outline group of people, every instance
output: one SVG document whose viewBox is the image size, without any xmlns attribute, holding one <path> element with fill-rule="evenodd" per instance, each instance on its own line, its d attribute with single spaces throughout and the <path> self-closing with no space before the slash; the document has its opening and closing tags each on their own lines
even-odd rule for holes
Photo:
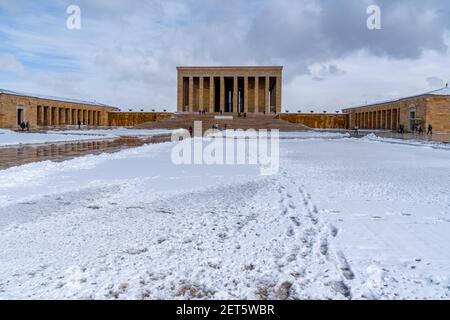
<svg viewBox="0 0 450 320">
<path fill-rule="evenodd" d="M 424 131 L 421 125 L 420 124 L 416 124 L 413 129 L 414 133 L 418 133 L 420 135 L 424 134 Z M 431 124 L 429 124 L 428 127 L 427 131 L 427 135 L 433 135 L 433 128 Z"/>
<path fill-rule="evenodd" d="M 413 131 L 414 133 L 423 134 L 424 132 L 424 131 L 421 125 L 414 125 Z M 427 135 L 433 135 L 433 128 L 432 124 L 429 124 L 427 130 Z M 405 132 L 405 127 L 404 125 L 400 125 L 398 130 L 397 132 L 401 134 L 404 134 Z M 355 135 L 359 135 L 359 126 L 357 125 L 355 125 L 354 130 L 353 128 L 354 132 Z"/>
<path fill-rule="evenodd" d="M 217 123 L 216 123 L 212 125 L 212 129 L 215 130 L 219 130 L 220 128 L 219 124 Z M 193 128 L 191 125 L 188 129 L 188 131 L 191 137 L 193 137 Z M 223 127 L 225 131 L 226 129 L 227 131 L 227 124 L 225 123 Z"/>
<path fill-rule="evenodd" d="M 28 121 L 27 122 L 23 121 L 20 123 L 20 127 L 22 131 L 25 131 L 25 128 L 28 132 L 30 129 L 30 125 Z"/>
<path fill-rule="evenodd" d="M 23 131 L 27 130 L 28 132 L 30 129 L 30 123 L 27 121 L 28 122 L 22 121 L 19 126 L 20 126 L 21 130 Z M 80 121 L 78 121 L 78 127 L 80 130 L 82 125 L 84 126 L 85 124 Z"/>
</svg>

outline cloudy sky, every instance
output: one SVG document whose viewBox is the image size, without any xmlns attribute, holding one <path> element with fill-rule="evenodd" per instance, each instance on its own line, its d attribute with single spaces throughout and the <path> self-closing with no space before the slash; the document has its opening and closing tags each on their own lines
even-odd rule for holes
<svg viewBox="0 0 450 320">
<path fill-rule="evenodd" d="M 283 110 L 321 111 L 334 111 L 347 107 L 404 95 L 416 94 L 441 87 L 450 81 L 450 2 L 446 0 L 245 0 L 126 0 L 52 0 L 44 1 L 0 0 L 0 88 L 12 90 L 94 100 L 124 108 L 176 110 L 176 65 L 284 65 Z M 382 30 L 368 30 L 366 23 L 368 17 L 367 6 L 377 4 L 381 9 Z M 81 8 L 81 30 L 70 30 L 66 27 L 67 7 L 73 4 Z"/>
</svg>

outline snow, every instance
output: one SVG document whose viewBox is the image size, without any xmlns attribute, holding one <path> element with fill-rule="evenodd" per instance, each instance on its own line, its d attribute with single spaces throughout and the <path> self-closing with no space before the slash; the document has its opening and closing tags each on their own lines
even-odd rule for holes
<svg viewBox="0 0 450 320">
<path fill-rule="evenodd" d="M 280 139 L 281 167 L 279 174 L 261 177 L 257 165 L 174 166 L 170 158 L 173 143 L 148 145 L 111 154 L 91 155 L 59 163 L 46 162 L 30 164 L 0 171 L 0 243 L 0 299 L 20 298 L 71 299 L 293 299 L 402 299 L 407 298 L 448 299 L 450 294 L 450 151 L 361 139 L 341 138 L 317 135 L 312 138 Z"/>
<path fill-rule="evenodd" d="M 0 134 L 0 147 L 10 146 L 25 145 L 33 144 L 56 143 L 64 142 L 85 141 L 98 140 L 107 139 L 111 139 L 115 136 L 109 136 L 85 135 L 54 133 L 50 134 L 44 133 L 15 132 L 5 132 L 4 134 Z"/>
<path fill-rule="evenodd" d="M 107 129 L 99 129 L 77 130 L 53 131 L 49 131 L 46 133 L 59 133 L 81 135 L 103 135 L 119 137 L 147 137 L 159 135 L 170 134 L 172 133 L 172 130 L 166 129 L 131 129 L 120 127 L 121 128 Z"/>
<path fill-rule="evenodd" d="M 360 139 L 367 141 L 386 143 L 412 146 L 421 147 L 450 150 L 450 144 L 416 139 L 403 139 L 387 138 L 378 136 L 373 133 L 371 133 Z"/>
<path fill-rule="evenodd" d="M 118 128 L 114 129 L 86 130 L 47 131 L 46 133 L 15 132 L 8 130 L 0 130 L 0 147 L 34 144 L 56 143 L 82 141 L 86 141 L 112 139 L 120 137 L 148 137 L 169 134 L 171 134 L 172 130 L 162 129 L 147 130 L 145 129 L 135 129 Z"/>
<path fill-rule="evenodd" d="M 301 131 L 297 132 L 279 132 L 279 138 L 282 139 L 328 139 L 349 138 L 351 134 L 347 133 L 335 132 L 311 131 Z M 206 136 L 218 136 L 230 138 L 257 138 L 258 136 L 257 131 L 245 130 L 227 130 L 223 131 L 217 132 L 212 132 Z M 270 138 L 271 130 L 267 130 L 267 136 Z"/>
</svg>

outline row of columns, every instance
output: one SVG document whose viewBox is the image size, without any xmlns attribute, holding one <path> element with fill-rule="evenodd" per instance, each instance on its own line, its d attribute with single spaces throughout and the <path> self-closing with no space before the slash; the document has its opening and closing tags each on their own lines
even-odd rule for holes
<svg viewBox="0 0 450 320">
<path fill-rule="evenodd" d="M 186 111 L 195 112 L 194 107 L 194 78 L 199 78 L 199 102 L 198 106 L 200 110 L 205 109 L 204 84 L 207 77 L 209 80 L 209 111 L 214 112 L 217 105 L 215 101 L 215 94 L 216 90 L 215 85 L 215 78 L 219 78 L 220 88 L 219 110 L 225 113 L 225 78 L 233 78 L 233 111 L 237 113 L 238 107 L 239 78 L 244 78 L 243 97 L 243 111 L 247 113 L 249 112 L 249 78 L 254 78 L 254 112 L 263 112 L 270 113 L 271 104 L 270 97 L 270 76 L 258 77 L 260 76 L 241 76 L 243 77 L 236 76 L 230 77 L 222 76 L 218 77 L 210 76 L 204 77 L 202 76 L 198 77 L 190 76 L 188 82 L 189 91 L 188 92 L 187 111 L 185 108 L 185 90 L 183 77 L 178 79 L 179 83 L 178 91 L 178 96 L 180 100 L 178 108 L 180 112 Z M 281 112 L 281 77 L 271 77 L 275 79 L 275 88 L 273 93 L 275 96 L 273 104 L 274 110 L 276 112 Z M 259 101 L 259 91 L 260 93 L 259 83 L 261 78 L 265 80 L 264 97 L 264 101 Z"/>
<path fill-rule="evenodd" d="M 102 125 L 102 115 L 101 111 L 95 110 L 77 109 L 69 108 L 65 108 L 42 106 L 37 106 L 37 126 L 48 126 L 71 125 L 78 125 L 78 121 L 79 122 L 84 125 L 92 125 L 97 126 Z"/>
<path fill-rule="evenodd" d="M 354 122 L 359 128 L 364 129 L 384 129 L 395 130 L 399 128 L 400 122 L 400 109 L 394 108 L 396 109 L 387 109 L 371 111 L 361 112 L 356 112 L 354 115 Z"/>
</svg>

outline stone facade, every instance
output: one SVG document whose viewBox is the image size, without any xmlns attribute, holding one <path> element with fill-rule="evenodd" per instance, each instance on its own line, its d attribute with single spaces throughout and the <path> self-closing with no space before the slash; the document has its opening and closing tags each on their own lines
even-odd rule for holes
<svg viewBox="0 0 450 320">
<path fill-rule="evenodd" d="M 0 92 L 0 128 L 17 129 L 22 121 L 28 122 L 31 128 L 64 126 L 69 125 L 77 125 L 78 121 L 86 125 L 95 126 L 108 126 L 108 112 L 114 111 L 118 108 L 85 102 L 76 102 L 75 100 L 67 101 L 57 98 L 44 98 L 24 95 L 6 92 Z"/>
<path fill-rule="evenodd" d="M 280 115 L 280 119 L 293 123 L 302 124 L 310 128 L 317 129 L 349 129 L 349 115 L 345 114 L 289 114 L 285 113 Z"/>
<path fill-rule="evenodd" d="M 280 113 L 282 108 L 282 67 L 178 67 L 177 94 L 177 110 L 179 113 L 186 112 L 198 112 L 202 110 L 209 112 L 236 113 Z"/>
<path fill-rule="evenodd" d="M 450 96 L 446 95 L 425 94 L 423 95 L 401 99 L 395 101 L 354 108 L 345 109 L 344 112 L 349 114 L 349 124 L 352 128 L 357 125 L 362 129 L 375 129 L 398 130 L 402 124 L 407 132 L 411 132 L 415 125 L 421 125 L 424 131 L 431 123 L 435 132 L 450 133 Z"/>
<path fill-rule="evenodd" d="M 170 113 L 143 112 L 108 112 L 108 122 L 109 126 L 119 126 L 128 127 L 135 126 L 146 123 L 151 122 L 159 121 L 161 120 L 168 119 L 174 114 Z"/>
</svg>

